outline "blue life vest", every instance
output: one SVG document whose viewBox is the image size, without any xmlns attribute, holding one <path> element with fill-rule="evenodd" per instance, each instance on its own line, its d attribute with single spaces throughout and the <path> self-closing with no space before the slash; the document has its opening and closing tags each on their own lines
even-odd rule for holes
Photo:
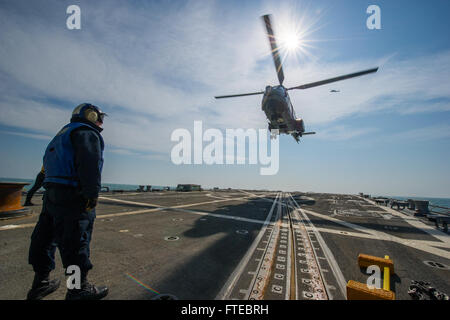
<svg viewBox="0 0 450 320">
<path fill-rule="evenodd" d="M 77 122 L 72 122 L 63 127 L 57 134 L 49 144 L 45 152 L 43 161 L 45 170 L 45 178 L 44 183 L 48 182 L 74 186 L 78 186 L 79 180 L 75 169 L 74 156 L 74 149 L 71 140 L 71 132 L 76 129 L 82 127 L 86 127 L 90 128 L 97 133 L 98 131 L 92 126 L 85 123 Z M 99 162 L 100 173 L 102 171 L 103 163 L 103 158 L 104 142 L 99 132 L 98 135 L 101 141 L 102 156 Z"/>
</svg>

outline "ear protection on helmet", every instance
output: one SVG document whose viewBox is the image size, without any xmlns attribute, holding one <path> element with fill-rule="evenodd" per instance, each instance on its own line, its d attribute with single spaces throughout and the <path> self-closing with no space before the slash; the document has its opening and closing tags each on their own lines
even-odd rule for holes
<svg viewBox="0 0 450 320">
<path fill-rule="evenodd" d="M 72 117 L 75 117 L 85 119 L 95 124 L 98 121 L 103 123 L 103 118 L 106 114 L 102 112 L 95 106 L 91 104 L 87 103 L 82 103 L 75 108 L 72 114 Z"/>
<path fill-rule="evenodd" d="M 84 112 L 84 118 L 89 121 L 93 123 L 96 123 L 98 119 L 98 115 L 97 111 L 92 108 L 86 108 L 86 110 Z"/>
</svg>

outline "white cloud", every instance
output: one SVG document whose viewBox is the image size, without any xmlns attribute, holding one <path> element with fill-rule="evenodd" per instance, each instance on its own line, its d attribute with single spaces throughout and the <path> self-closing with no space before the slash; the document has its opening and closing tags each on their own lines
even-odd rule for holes
<svg viewBox="0 0 450 320">
<path fill-rule="evenodd" d="M 44 135 L 38 134 L 34 134 L 21 132 L 7 131 L 0 131 L 0 133 L 2 133 L 12 135 L 27 137 L 29 138 L 43 140 L 49 141 L 53 138 L 52 137 Z"/>
<path fill-rule="evenodd" d="M 122 155 L 130 155 L 134 156 L 139 155 L 139 153 L 133 152 L 129 150 L 124 149 L 120 149 L 112 148 L 113 149 L 108 149 L 108 151 L 114 153 Z"/>
<path fill-rule="evenodd" d="M 378 111 L 394 112 L 403 114 L 414 112 L 430 112 L 449 109 L 449 103 L 443 103 L 442 100 L 450 101 L 450 89 L 448 75 L 450 71 L 450 51 L 436 54 L 399 60 L 389 59 L 383 63 L 376 61 L 361 61 L 341 63 L 332 63 L 312 64 L 295 68 L 289 71 L 290 76 L 289 84 L 296 85 L 311 82 L 357 71 L 380 65 L 380 69 L 377 73 L 324 86 L 303 90 L 291 90 L 291 98 L 298 111 L 307 122 L 325 124 L 350 115 Z M 330 93 L 329 89 L 339 89 L 340 93 L 334 94 Z"/>
<path fill-rule="evenodd" d="M 450 138 L 450 125 L 438 125 L 434 126 L 428 126 L 420 128 L 409 130 L 399 133 L 393 135 L 392 138 L 405 140 L 412 141 L 425 141 Z"/>
<path fill-rule="evenodd" d="M 336 141 L 348 140 L 354 138 L 372 133 L 377 131 L 379 129 L 373 128 L 351 128 L 347 126 L 341 126 L 336 126 L 328 128 L 321 130 L 317 135 L 317 139 Z"/>
<path fill-rule="evenodd" d="M 2 115 L 0 118 L 0 123 L 6 125 L 35 131 L 39 133 L 43 133 L 52 135 L 56 134 L 58 130 L 70 120 L 70 113 L 54 105 L 35 101 L 26 98 L 6 96 L 2 96 L 0 99 L 0 108 Z"/>
<path fill-rule="evenodd" d="M 0 11 L 0 81 L 0 106 L 2 113 L 0 124 L 32 130 L 39 134 L 52 135 L 69 120 L 72 109 L 79 103 L 86 101 L 99 104 L 111 116 L 106 119 L 104 134 L 106 141 L 116 153 L 156 153 L 164 157 L 171 149 L 170 134 L 176 128 L 192 129 L 194 120 L 203 120 L 205 127 L 226 128 L 266 128 L 267 122 L 260 107 L 261 97 L 256 96 L 232 99 L 214 100 L 213 95 L 261 90 L 267 84 L 275 84 L 276 78 L 264 29 L 259 17 L 260 12 L 241 10 L 224 10 L 215 2 L 191 1 L 183 5 L 173 3 L 163 7 L 151 2 L 144 4 L 146 10 L 115 2 L 89 3 L 90 21 L 82 24 L 82 30 L 78 33 L 66 30 L 64 23 L 57 27 L 38 17 L 22 17 L 13 12 Z M 310 61 L 285 68 L 286 86 L 294 86 L 381 65 L 379 73 L 317 88 L 291 91 L 290 96 L 298 115 L 304 119 L 308 128 L 318 124 L 323 126 L 352 115 L 377 111 L 396 112 L 402 114 L 449 110 L 450 94 L 449 90 L 450 52 L 420 57 L 400 58 L 396 56 L 381 57 L 377 60 L 366 60 L 339 62 Z M 372 129 L 359 129 L 350 131 L 346 128 L 332 125 L 320 133 L 327 139 L 347 139 L 369 133 Z M 329 94 L 331 88 L 341 89 L 339 94 Z M 264 4 L 260 9 L 268 9 L 270 5 Z M 54 101 L 64 101 L 62 106 Z"/>
</svg>

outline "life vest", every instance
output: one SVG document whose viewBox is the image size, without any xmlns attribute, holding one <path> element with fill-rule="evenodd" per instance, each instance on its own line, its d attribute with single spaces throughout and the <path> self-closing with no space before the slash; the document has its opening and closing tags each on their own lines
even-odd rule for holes
<svg viewBox="0 0 450 320">
<path fill-rule="evenodd" d="M 88 124 L 79 122 L 72 122 L 62 128 L 48 145 L 44 155 L 43 164 L 44 162 L 45 176 L 44 183 L 49 182 L 78 187 L 79 179 L 75 169 L 74 156 L 74 149 L 71 140 L 71 132 L 76 129 L 82 127 L 88 127 L 98 134 L 101 142 L 101 159 L 99 162 L 99 170 L 102 171 L 103 163 L 103 158 L 104 142 L 102 137 L 94 127 Z"/>
</svg>

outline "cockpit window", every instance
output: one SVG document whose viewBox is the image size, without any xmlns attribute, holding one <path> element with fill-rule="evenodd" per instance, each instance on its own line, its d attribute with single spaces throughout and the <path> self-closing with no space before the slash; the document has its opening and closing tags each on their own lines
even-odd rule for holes
<svg viewBox="0 0 450 320">
<path fill-rule="evenodd" d="M 272 88 L 272 92 L 276 93 L 280 95 L 285 96 L 286 92 L 284 88 L 281 86 L 275 86 L 273 87 Z"/>
</svg>

